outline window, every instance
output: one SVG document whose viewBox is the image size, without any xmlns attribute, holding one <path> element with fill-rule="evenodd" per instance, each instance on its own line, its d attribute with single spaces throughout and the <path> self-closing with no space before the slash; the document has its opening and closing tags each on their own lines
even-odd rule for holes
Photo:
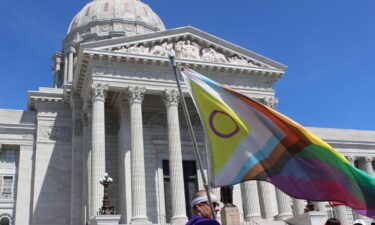
<svg viewBox="0 0 375 225">
<path fill-rule="evenodd" d="M 195 161 L 183 161 L 183 165 L 184 185 L 185 193 L 186 213 L 189 218 L 190 218 L 192 213 L 191 211 L 190 202 L 194 194 L 198 190 L 197 171 Z M 170 185 L 170 180 L 169 161 L 167 160 L 163 160 L 163 167 L 164 185 L 166 218 L 167 223 L 169 223 L 171 219 L 171 209 L 172 207 L 171 202 L 171 197 L 170 192 L 171 194 Z"/>
<path fill-rule="evenodd" d="M 14 199 L 16 191 L 17 175 L 19 156 L 19 147 L 17 146 L 13 146 L 3 145 L 1 150 L 0 153 L 0 199 L 11 200 L 9 199 Z"/>
<path fill-rule="evenodd" d="M 12 198 L 13 190 L 13 176 L 4 176 L 2 180 L 2 186 L 1 193 L 1 197 L 7 199 Z"/>
<path fill-rule="evenodd" d="M 0 162 L 1 168 L 12 168 L 16 167 L 16 166 L 18 162 L 18 151 L 16 150 L 8 150 L 2 149 L 4 150 L 0 151 Z"/>
</svg>

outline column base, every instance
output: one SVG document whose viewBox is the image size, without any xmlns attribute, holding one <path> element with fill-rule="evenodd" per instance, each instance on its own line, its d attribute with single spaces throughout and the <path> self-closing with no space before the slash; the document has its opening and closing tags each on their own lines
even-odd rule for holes
<svg viewBox="0 0 375 225">
<path fill-rule="evenodd" d="M 186 216 L 174 216 L 176 217 L 172 217 L 171 220 L 170 224 L 173 225 L 185 225 L 187 222 L 188 221 Z"/>
<path fill-rule="evenodd" d="M 275 216 L 275 220 L 285 220 L 290 218 L 294 216 L 293 215 L 292 213 L 281 213 L 283 214 L 279 214 Z"/>
<path fill-rule="evenodd" d="M 143 225 L 148 225 L 153 224 L 149 221 L 148 220 L 148 219 L 144 217 L 133 217 L 130 222 L 130 224 Z"/>
<path fill-rule="evenodd" d="M 303 213 L 303 214 L 287 219 L 285 222 L 290 225 L 320 225 L 325 223 L 327 219 L 327 214 L 323 212 L 313 211 L 311 212 Z"/>
<path fill-rule="evenodd" d="M 90 221 L 90 225 L 119 225 L 119 221 L 121 217 L 121 215 L 97 215 L 93 217 L 92 217 Z"/>
<path fill-rule="evenodd" d="M 222 225 L 240 225 L 240 217 L 238 209 L 236 206 L 233 206 L 229 207 L 225 206 L 221 211 L 221 217 Z"/>
</svg>

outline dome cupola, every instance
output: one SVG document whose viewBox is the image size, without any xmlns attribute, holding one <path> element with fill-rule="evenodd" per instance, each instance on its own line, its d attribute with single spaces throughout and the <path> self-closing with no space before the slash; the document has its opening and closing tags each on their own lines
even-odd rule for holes
<svg viewBox="0 0 375 225">
<path fill-rule="evenodd" d="M 146 33 L 165 30 L 165 26 L 158 16 L 150 7 L 139 0 L 94 0 L 89 3 L 75 16 L 70 25 L 65 39 L 64 44 L 68 44 L 86 42 L 124 36 L 131 36 Z"/>
</svg>

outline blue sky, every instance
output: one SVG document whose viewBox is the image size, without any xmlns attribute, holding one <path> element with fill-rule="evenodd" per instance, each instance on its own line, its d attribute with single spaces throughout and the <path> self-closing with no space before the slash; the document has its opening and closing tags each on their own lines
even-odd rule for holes
<svg viewBox="0 0 375 225">
<path fill-rule="evenodd" d="M 294 0 L 234 0 L 230 1 L 216 0 L 197 0 L 183 1 L 161 0 L 143 0 L 161 17 L 167 28 L 172 28 L 190 25 L 289 66 L 287 72 L 274 86 L 279 103 L 276 109 L 305 126 L 356 129 L 375 130 L 375 74 L 372 68 L 375 64 L 375 0 L 316 0 L 312 1 Z M 10 1 L 0 1 L 1 12 L 0 17 L 0 79 L 0 108 L 13 109 L 27 109 L 27 90 L 36 90 L 39 86 L 52 87 L 51 65 L 53 52 L 60 51 L 62 42 L 71 19 L 89 0 L 64 1 L 46 0 L 32 1 L 28 0 L 14 0 Z"/>
</svg>

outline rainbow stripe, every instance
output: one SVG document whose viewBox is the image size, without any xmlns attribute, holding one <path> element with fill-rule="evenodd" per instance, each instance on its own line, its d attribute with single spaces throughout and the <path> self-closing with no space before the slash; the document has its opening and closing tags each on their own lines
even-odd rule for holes
<svg viewBox="0 0 375 225">
<path fill-rule="evenodd" d="M 196 106 L 206 134 L 209 148 L 208 155 L 211 185 L 215 187 L 231 185 L 248 180 L 260 180 L 269 182 L 287 194 L 295 198 L 317 201 L 336 201 L 344 203 L 359 213 L 371 217 L 375 217 L 375 178 L 352 166 L 343 155 L 339 153 L 326 143 L 289 118 L 268 107 L 253 100 L 190 69 L 183 69 L 182 74 Z"/>
</svg>

